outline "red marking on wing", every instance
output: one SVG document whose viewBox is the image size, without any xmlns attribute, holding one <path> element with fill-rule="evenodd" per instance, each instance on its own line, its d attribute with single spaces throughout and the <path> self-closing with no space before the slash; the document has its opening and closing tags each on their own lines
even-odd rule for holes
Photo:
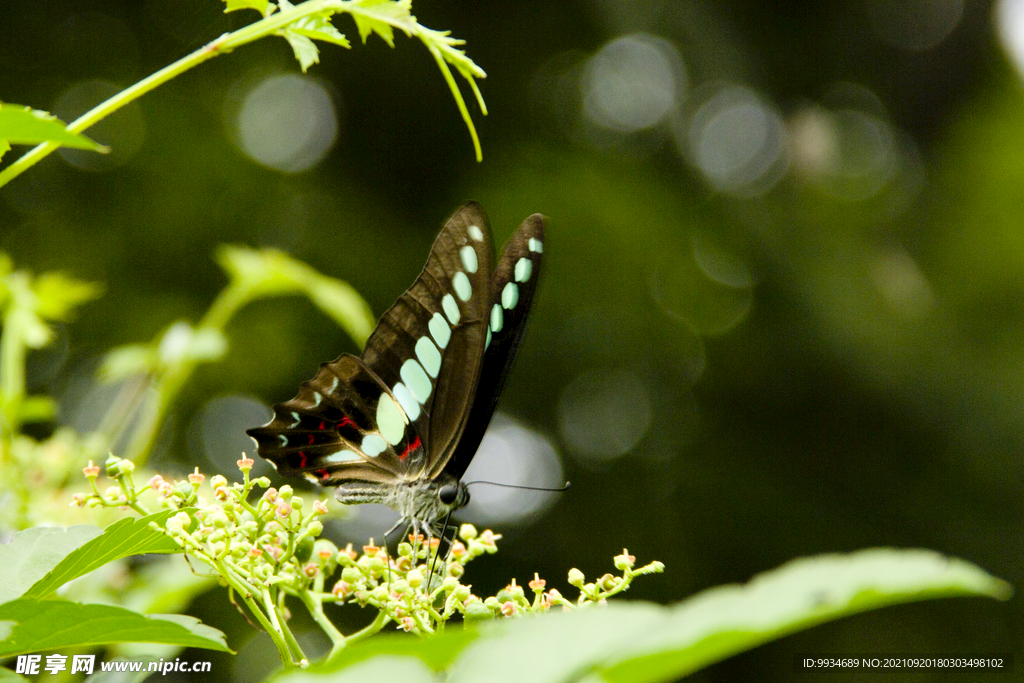
<svg viewBox="0 0 1024 683">
<path fill-rule="evenodd" d="M 325 428 L 325 421 L 322 420 L 319 425 L 318 428 L 320 430 L 324 430 Z"/>
<path fill-rule="evenodd" d="M 420 448 L 421 444 L 420 438 L 417 436 L 414 441 L 409 444 L 399 456 L 399 459 L 403 461 L 406 460 L 409 454 L 419 448 Z"/>
<path fill-rule="evenodd" d="M 317 470 L 316 473 L 321 479 L 325 480 L 329 479 L 330 475 L 327 469 L 322 469 L 321 470 Z"/>
<path fill-rule="evenodd" d="M 308 445 L 312 445 L 314 443 L 315 439 L 314 435 L 313 434 L 309 434 L 308 437 L 309 438 Z"/>
<path fill-rule="evenodd" d="M 307 463 L 307 457 L 305 453 L 301 451 L 297 453 L 300 458 L 300 463 L 299 467 L 302 468 L 306 467 Z"/>
<path fill-rule="evenodd" d="M 353 421 L 347 416 L 344 416 L 341 422 L 336 426 L 339 428 L 347 426 L 357 427 Z"/>
</svg>

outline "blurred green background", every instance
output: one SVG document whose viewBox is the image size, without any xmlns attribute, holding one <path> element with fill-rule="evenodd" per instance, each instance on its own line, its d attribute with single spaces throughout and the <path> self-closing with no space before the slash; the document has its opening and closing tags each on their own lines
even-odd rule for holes
<svg viewBox="0 0 1024 683">
<path fill-rule="evenodd" d="M 324 45 L 320 63 L 303 76 L 284 40 L 269 39 L 208 62 L 148 95 L 87 133 L 115 150 L 108 156 L 56 153 L 0 191 L 0 249 L 32 270 L 59 269 L 106 284 L 106 294 L 63 329 L 59 345 L 33 357 L 29 382 L 61 399 L 62 421 L 87 430 L 111 395 L 91 380 L 101 355 L 115 345 L 150 340 L 177 319 L 197 320 L 226 281 L 211 257 L 218 243 L 276 246 L 357 288 L 379 314 L 413 281 L 442 222 L 464 201 L 477 198 L 488 211 L 499 243 L 533 211 L 550 216 L 542 289 L 479 468 L 493 478 L 543 485 L 572 480 L 568 494 L 519 498 L 478 487 L 462 520 L 490 524 L 506 536 L 499 556 L 473 564 L 473 584 L 491 590 L 539 572 L 561 590 L 571 565 L 598 577 L 624 545 L 641 561 L 663 560 L 666 574 L 637 582 L 629 598 L 673 602 L 709 586 L 739 581 L 798 556 L 878 546 L 926 547 L 969 560 L 1016 585 L 1023 586 L 1024 324 L 1024 0 L 940 0 L 761 3 L 694 1 L 481 3 L 453 0 L 413 5 L 420 22 L 467 40 L 467 52 L 489 75 L 481 85 L 490 115 L 474 111 L 485 159 L 475 163 L 470 139 L 433 60 L 419 43 L 398 35 L 394 51 L 375 37 L 349 51 Z M 65 120 L 256 15 L 223 13 L 215 0 L 11 0 L 0 5 L 0 99 L 50 110 Z M 225 360 L 199 369 L 165 428 L 155 465 L 168 471 L 229 469 L 248 442 L 242 431 L 267 419 L 266 404 L 290 398 L 321 362 L 359 349 L 309 302 L 293 298 L 260 302 L 245 309 L 228 330 L 232 346 Z M 707 670 L 692 680 L 791 680 L 793 652 L 1020 652 L 1023 613 L 1018 598 L 1007 604 L 959 599 L 884 610 L 798 634 Z M 267 648 L 224 600 L 205 600 L 192 609 L 250 655 L 234 662 L 236 681 L 256 679 Z M 388 522 L 370 513 L 328 530 L 339 539 L 380 535 Z M 350 18 L 335 24 L 355 41 Z"/>
</svg>

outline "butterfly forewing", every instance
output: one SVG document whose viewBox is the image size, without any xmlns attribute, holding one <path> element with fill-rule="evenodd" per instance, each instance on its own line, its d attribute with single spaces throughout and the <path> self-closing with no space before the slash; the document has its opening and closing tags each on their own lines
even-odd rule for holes
<svg viewBox="0 0 1024 683">
<path fill-rule="evenodd" d="M 453 454 L 443 469 L 457 479 L 461 478 L 477 450 L 492 416 L 523 334 L 536 289 L 542 260 L 544 236 L 544 218 L 540 213 L 528 217 L 507 242 L 492 275 L 490 304 L 487 316 L 487 329 L 483 362 L 471 412 L 468 418 L 466 428 Z M 439 469 L 430 473 L 435 477 Z"/>
<path fill-rule="evenodd" d="M 274 463 L 283 474 L 302 473 L 326 485 L 355 480 L 387 483 L 413 480 L 442 470 L 454 451 L 468 422 L 484 360 L 493 290 L 493 250 L 488 222 L 478 204 L 468 203 L 452 217 L 436 239 L 420 277 L 381 318 L 359 359 L 347 354 L 321 368 L 293 400 L 274 406 L 276 416 L 267 426 L 247 431 L 258 442 L 259 454 Z"/>
</svg>

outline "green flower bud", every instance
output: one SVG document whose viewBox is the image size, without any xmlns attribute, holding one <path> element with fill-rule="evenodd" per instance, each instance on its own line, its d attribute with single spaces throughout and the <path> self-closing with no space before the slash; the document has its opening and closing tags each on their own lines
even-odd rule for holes
<svg viewBox="0 0 1024 683">
<path fill-rule="evenodd" d="M 211 486 L 215 489 L 222 487 L 227 485 L 227 479 L 222 475 L 219 474 L 212 477 L 211 482 Z"/>
<path fill-rule="evenodd" d="M 463 565 L 459 563 L 451 563 L 448 565 L 447 572 L 448 576 L 453 577 L 457 579 L 461 578 L 465 573 L 465 569 Z"/>
<path fill-rule="evenodd" d="M 424 581 L 424 575 L 417 569 L 413 569 L 407 573 L 406 578 L 410 586 L 416 588 L 422 585 Z"/>
<path fill-rule="evenodd" d="M 134 472 L 135 466 L 133 462 L 128 460 L 121 460 L 119 463 L 119 473 L 124 475 L 128 475 Z"/>
<path fill-rule="evenodd" d="M 460 602 L 464 602 L 469 599 L 471 592 L 470 586 L 458 585 L 452 593 L 453 597 Z"/>
<path fill-rule="evenodd" d="M 577 588 L 582 588 L 585 578 L 584 574 L 578 568 L 571 568 L 568 574 L 568 583 Z"/>
<path fill-rule="evenodd" d="M 301 510 L 304 504 L 304 500 L 298 496 L 292 496 L 290 504 L 294 510 Z"/>
<path fill-rule="evenodd" d="M 208 515 L 205 520 L 206 524 L 218 528 L 223 529 L 227 527 L 229 523 L 228 517 L 220 510 Z"/>
<path fill-rule="evenodd" d="M 291 486 L 286 484 L 281 487 L 278 492 L 279 497 L 285 500 L 287 500 L 291 498 L 293 494 L 293 490 Z"/>
<path fill-rule="evenodd" d="M 454 577 L 449 576 L 443 580 L 442 584 L 446 594 L 450 594 L 460 586 L 459 581 Z"/>
<path fill-rule="evenodd" d="M 309 536 L 304 536 L 296 545 L 294 555 L 299 562 L 304 563 L 308 561 L 312 555 L 315 542 L 313 538 Z"/>
<path fill-rule="evenodd" d="M 466 523 L 461 525 L 459 531 L 459 537 L 468 542 L 478 537 L 478 530 L 471 524 Z"/>
<path fill-rule="evenodd" d="M 493 618 L 493 612 L 483 603 L 479 601 L 474 601 L 467 605 L 464 612 L 464 619 L 467 621 L 476 621 Z"/>
<path fill-rule="evenodd" d="M 361 582 L 364 574 L 354 567 L 346 567 L 342 572 L 341 579 L 346 582 L 353 585 Z"/>
<path fill-rule="evenodd" d="M 120 469 L 118 465 L 120 458 L 118 458 L 111 453 L 106 460 L 104 464 L 105 464 L 106 475 L 111 478 L 116 478 L 120 473 Z"/>
<path fill-rule="evenodd" d="M 316 536 L 320 534 L 323 530 L 323 524 L 317 520 L 313 520 L 308 523 L 307 528 L 308 533 L 312 536 Z"/>
<path fill-rule="evenodd" d="M 635 563 L 635 556 L 629 555 L 627 550 L 623 548 L 623 554 L 614 557 L 614 566 L 620 571 L 625 571 L 634 567 Z"/>
</svg>

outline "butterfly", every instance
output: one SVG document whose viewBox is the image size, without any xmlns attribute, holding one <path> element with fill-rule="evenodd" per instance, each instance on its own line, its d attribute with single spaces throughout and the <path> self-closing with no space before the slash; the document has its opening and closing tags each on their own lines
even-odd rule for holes
<svg viewBox="0 0 1024 683">
<path fill-rule="evenodd" d="M 431 535 L 437 520 L 470 502 L 469 490 L 460 480 L 480 445 L 522 337 L 536 290 L 543 252 L 544 217 L 538 213 L 527 218 L 508 241 L 495 265 L 489 221 L 478 203 L 470 202 L 459 209 L 444 226 L 432 246 L 425 268 L 413 284 L 380 319 L 359 357 L 347 353 L 321 366 L 314 378 L 302 384 L 297 397 L 273 406 L 274 418 L 264 426 L 246 430 L 257 444 L 258 453 L 284 475 L 302 476 L 323 486 L 336 486 L 336 498 L 344 504 L 383 503 L 402 515 L 392 531 L 403 524 Z"/>
</svg>

